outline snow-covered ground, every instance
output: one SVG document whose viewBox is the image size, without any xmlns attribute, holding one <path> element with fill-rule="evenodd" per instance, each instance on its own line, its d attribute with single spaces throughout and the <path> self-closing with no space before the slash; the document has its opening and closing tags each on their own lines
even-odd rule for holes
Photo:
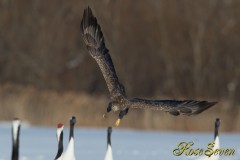
<svg viewBox="0 0 240 160">
<path fill-rule="evenodd" d="M 194 159 L 197 157 L 189 157 L 182 155 L 178 157 L 173 155 L 173 150 L 177 147 L 178 143 L 183 141 L 187 142 L 194 141 L 195 145 L 191 148 L 202 148 L 206 149 L 206 145 L 213 140 L 213 133 L 165 132 L 155 132 L 137 131 L 118 129 L 113 128 L 112 143 L 114 160 L 175 160 Z M 54 159 L 57 150 L 56 129 L 54 128 L 38 127 L 23 125 L 21 129 L 20 138 L 20 160 L 49 160 Z M 75 131 L 75 151 L 77 159 L 92 160 L 99 160 L 104 159 L 107 141 L 106 138 L 107 133 L 106 129 L 98 129 L 76 128 Z M 0 123 L 0 160 L 9 160 L 11 156 L 11 123 Z M 222 156 L 221 159 L 234 160 L 240 160 L 240 133 L 233 134 L 220 132 L 220 144 L 221 148 L 235 148 L 235 155 L 230 157 Z M 66 126 L 64 129 L 64 145 L 67 146 L 69 130 Z"/>
</svg>

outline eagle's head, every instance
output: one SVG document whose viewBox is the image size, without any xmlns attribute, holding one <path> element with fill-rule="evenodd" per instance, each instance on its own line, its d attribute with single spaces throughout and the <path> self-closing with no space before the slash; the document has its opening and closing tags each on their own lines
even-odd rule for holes
<svg viewBox="0 0 240 160">
<path fill-rule="evenodd" d="M 118 106 L 117 103 L 111 102 L 108 104 L 107 112 L 114 111 L 112 112 L 116 112 L 120 110 L 119 104 Z"/>
</svg>

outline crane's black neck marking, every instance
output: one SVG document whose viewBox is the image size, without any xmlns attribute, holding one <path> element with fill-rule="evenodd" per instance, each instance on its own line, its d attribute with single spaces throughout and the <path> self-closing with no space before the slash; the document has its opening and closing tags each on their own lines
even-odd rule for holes
<svg viewBox="0 0 240 160">
<path fill-rule="evenodd" d="M 63 151 L 63 131 L 61 131 L 59 140 L 58 145 L 58 149 L 57 156 L 56 154 L 55 160 L 57 159 L 62 155 Z"/>
<path fill-rule="evenodd" d="M 218 128 L 216 126 L 215 129 L 214 140 L 215 140 L 218 135 Z"/>
<path fill-rule="evenodd" d="M 107 145 L 110 145 L 111 147 L 111 139 L 112 127 L 108 127 L 107 134 Z"/>
<path fill-rule="evenodd" d="M 12 127 L 12 141 L 13 145 L 12 152 L 12 160 L 18 160 L 19 158 L 19 142 L 20 128 L 20 124 L 17 129 L 17 133 L 16 138 L 14 138 L 15 134 L 14 136 L 14 130 Z"/>
<path fill-rule="evenodd" d="M 74 126 L 76 122 L 76 118 L 73 116 L 70 120 L 70 129 L 69 140 L 70 142 L 70 139 L 74 137 Z"/>
<path fill-rule="evenodd" d="M 218 117 L 215 122 L 215 129 L 214 136 L 214 140 L 216 140 L 216 137 L 219 136 L 219 130 L 220 124 L 220 120 Z"/>
</svg>

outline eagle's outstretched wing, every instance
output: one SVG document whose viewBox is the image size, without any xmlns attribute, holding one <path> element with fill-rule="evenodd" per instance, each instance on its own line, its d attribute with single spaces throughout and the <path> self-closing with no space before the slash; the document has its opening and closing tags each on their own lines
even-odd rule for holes
<svg viewBox="0 0 240 160">
<path fill-rule="evenodd" d="M 177 116 L 181 114 L 186 115 L 193 115 L 198 114 L 211 107 L 217 103 L 217 102 L 200 101 L 190 100 L 181 100 L 183 101 L 177 100 L 148 100 L 136 98 L 130 100 L 131 102 L 130 108 L 139 108 L 146 109 L 161 110 L 167 112 L 168 112 L 173 115 Z"/>
<path fill-rule="evenodd" d="M 105 45 L 103 34 L 101 30 L 100 26 L 97 22 L 97 20 L 94 16 L 90 8 L 89 7 L 84 10 L 84 12 L 83 17 L 80 28 L 84 41 L 90 54 L 97 62 L 101 70 L 107 84 L 111 97 L 112 101 L 113 100 L 120 97 L 125 97 L 124 87 L 120 84 L 114 68 L 114 66 L 111 57 L 108 52 L 109 52 Z"/>
</svg>

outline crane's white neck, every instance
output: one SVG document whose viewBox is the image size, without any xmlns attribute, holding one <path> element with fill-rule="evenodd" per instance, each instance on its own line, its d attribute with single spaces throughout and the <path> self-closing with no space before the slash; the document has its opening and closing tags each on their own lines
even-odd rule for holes
<svg viewBox="0 0 240 160">
<path fill-rule="evenodd" d="M 59 143 L 60 140 L 60 136 L 63 131 L 64 126 L 61 127 L 57 129 L 57 139 Z"/>
<path fill-rule="evenodd" d="M 108 144 L 106 153 L 105 158 L 104 160 L 113 160 L 112 152 L 112 148 L 110 144 L 109 146 Z"/>
<path fill-rule="evenodd" d="M 74 141 L 73 137 L 71 137 L 68 145 L 66 149 L 66 151 L 63 155 L 63 156 L 62 160 L 75 160 L 76 158 L 75 159 L 74 146 Z"/>
<path fill-rule="evenodd" d="M 18 119 L 14 120 L 13 119 L 12 126 L 13 131 L 12 129 L 13 135 L 13 139 L 15 143 L 17 140 L 17 136 L 18 138 L 19 130 L 18 132 L 20 125 L 21 121 Z"/>
<path fill-rule="evenodd" d="M 215 138 L 215 142 L 214 140 L 215 144 L 213 149 L 216 150 L 214 149 L 219 149 L 220 147 L 220 143 L 219 136 L 216 136 Z"/>
</svg>

